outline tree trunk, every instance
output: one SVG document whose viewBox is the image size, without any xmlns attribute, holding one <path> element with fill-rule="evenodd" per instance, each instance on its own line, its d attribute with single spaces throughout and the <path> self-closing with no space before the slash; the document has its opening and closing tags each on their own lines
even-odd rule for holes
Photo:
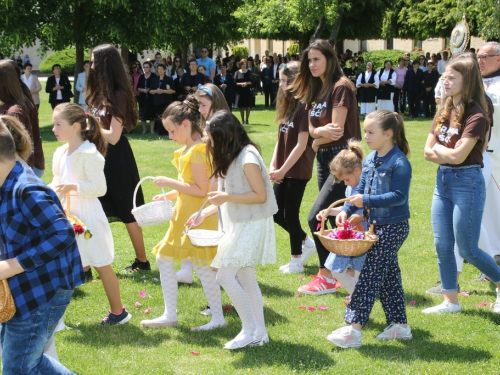
<svg viewBox="0 0 500 375">
<path fill-rule="evenodd" d="M 83 71 L 84 51 L 84 40 L 86 33 L 84 29 L 84 19 L 83 15 L 85 14 L 85 5 L 81 4 L 75 8 L 73 16 L 73 22 L 74 28 L 73 28 L 75 40 L 76 60 L 75 64 L 73 88 L 74 96 L 73 100 L 75 104 L 79 102 L 79 93 L 75 88 L 77 80 L 78 74 Z"/>
<path fill-rule="evenodd" d="M 310 38 L 309 37 L 307 34 L 303 34 L 299 36 L 299 53 L 302 54 L 302 50 L 303 51 L 308 47 Z"/>
<path fill-rule="evenodd" d="M 326 24 L 326 18 L 323 16 L 319 21 L 316 29 L 314 33 L 311 37 L 310 42 L 312 42 L 317 39 L 321 37 L 321 33 L 322 34 Z"/>
<path fill-rule="evenodd" d="M 184 44 L 181 46 L 182 56 L 182 60 L 181 65 L 182 63 L 187 64 L 187 58 L 188 60 L 187 51 L 189 47 L 189 44 Z"/>
<path fill-rule="evenodd" d="M 338 35 L 340 28 L 342 20 L 343 14 L 343 10 L 341 9 L 338 14 L 338 16 L 334 24 L 333 24 L 331 32 L 328 40 L 332 47 L 335 47 L 335 45 L 337 41 Z"/>
</svg>

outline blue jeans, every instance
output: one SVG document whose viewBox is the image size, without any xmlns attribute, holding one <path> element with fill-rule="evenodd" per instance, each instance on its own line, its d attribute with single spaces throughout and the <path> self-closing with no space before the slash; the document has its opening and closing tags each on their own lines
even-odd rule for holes
<svg viewBox="0 0 500 375">
<path fill-rule="evenodd" d="M 458 245 L 461 256 L 485 274 L 495 283 L 500 282 L 500 268 L 490 256 L 478 248 L 478 244 L 482 218 L 486 196 L 484 179 L 480 167 L 476 165 L 460 167 L 439 166 L 431 211 L 431 218 L 435 245 L 438 257 L 438 264 L 443 291 L 448 292 L 457 291 L 457 267 L 454 252 L 454 241 Z"/>
<path fill-rule="evenodd" d="M 49 301 L 35 311 L 25 320 L 15 317 L 5 323 L 1 324 L 0 337 L 0 341 L 3 350 L 2 357 L 2 375 L 41 374 L 74 374 L 56 360 L 44 354 L 44 347 L 52 335 L 55 328 L 59 320 L 63 315 L 70 301 L 73 290 L 58 289 L 54 297 Z"/>
</svg>

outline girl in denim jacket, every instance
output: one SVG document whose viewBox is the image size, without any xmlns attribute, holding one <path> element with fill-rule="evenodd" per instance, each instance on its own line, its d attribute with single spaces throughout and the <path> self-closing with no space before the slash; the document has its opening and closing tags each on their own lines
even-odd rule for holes
<svg viewBox="0 0 500 375">
<path fill-rule="evenodd" d="M 361 206 L 369 219 L 369 223 L 374 225 L 380 240 L 369 250 L 357 284 L 347 307 L 344 318 L 349 325 L 332 332 L 327 338 L 332 343 L 342 348 L 361 347 L 361 331 L 368 319 L 377 296 L 380 298 L 388 326 L 377 338 L 381 340 L 388 339 L 412 339 L 411 328 L 407 323 L 405 300 L 397 254 L 409 233 L 408 220 L 410 216 L 408 202 L 412 168 L 407 158 L 409 154 L 409 146 L 405 136 L 404 125 L 401 117 L 396 113 L 385 110 L 379 110 L 369 114 L 366 118 L 364 124 L 365 139 L 370 149 L 374 150 L 364 161 L 360 182 L 355 192 L 335 220 L 339 226 Z"/>
</svg>

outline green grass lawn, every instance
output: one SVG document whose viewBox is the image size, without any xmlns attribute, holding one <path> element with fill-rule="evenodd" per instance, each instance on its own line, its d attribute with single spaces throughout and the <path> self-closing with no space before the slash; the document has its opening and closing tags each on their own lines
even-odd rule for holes
<svg viewBox="0 0 500 375">
<path fill-rule="evenodd" d="M 406 342 L 380 342 L 374 337 L 386 327 L 384 313 L 377 301 L 365 330 L 361 349 L 339 349 L 326 340 L 326 335 L 342 324 L 346 301 L 346 291 L 322 296 L 297 296 L 297 288 L 309 280 L 309 275 L 317 272 L 317 256 L 310 259 L 303 275 L 281 275 L 277 268 L 289 261 L 290 251 L 288 235 L 276 225 L 278 264 L 257 268 L 258 279 L 264 296 L 265 312 L 270 343 L 262 348 L 250 348 L 238 351 L 223 350 L 223 344 L 233 338 L 240 330 L 240 321 L 234 309 L 226 313 L 228 327 L 207 332 L 190 332 L 190 328 L 206 323 L 210 319 L 198 314 L 207 304 L 198 278 L 192 285 L 180 285 L 178 297 L 179 328 L 155 329 L 141 328 L 139 320 L 155 317 L 163 312 L 163 299 L 156 264 L 150 250 L 165 234 L 167 225 L 144 229 L 145 243 L 153 269 L 150 273 L 119 275 L 123 302 L 134 317 L 127 325 L 102 327 L 96 325 L 107 313 L 108 303 L 100 282 L 88 283 L 78 288 L 64 318 L 66 325 L 72 329 L 56 333 L 57 348 L 62 363 L 77 374 L 284 374 L 293 373 L 316 374 L 330 373 L 347 374 L 424 374 L 459 373 L 490 374 L 499 373 L 500 359 L 498 352 L 500 315 L 494 314 L 488 305 L 495 300 L 494 285 L 487 283 L 473 283 L 479 272 L 466 263 L 460 282 L 462 291 L 470 291 L 470 297 L 460 297 L 462 313 L 442 316 L 421 314 L 421 310 L 441 302 L 441 298 L 425 295 L 425 290 L 434 285 L 439 278 L 430 222 L 430 207 L 437 166 L 423 160 L 423 149 L 430 125 L 430 120 L 406 121 L 406 129 L 412 153 L 410 159 L 413 169 L 410 202 L 410 236 L 400 251 L 400 262 L 406 294 L 408 318 L 415 338 Z M 172 153 L 179 145 L 152 135 L 141 135 L 142 129 L 136 128 L 129 138 L 136 157 L 141 177 L 158 175 L 177 176 L 171 163 Z M 257 98 L 258 109 L 252 112 L 247 130 L 253 140 L 261 146 L 264 158 L 269 163 L 277 136 L 277 125 L 274 121 L 274 112 L 263 108 L 263 96 Z M 46 183 L 52 181 L 51 162 L 55 148 L 59 146 L 51 130 L 51 110 L 45 93 L 41 94 L 40 122 L 47 169 L 43 179 Z M 123 223 L 112 225 L 116 255 L 113 267 L 118 273 L 134 259 L 134 252 Z M 305 229 L 307 214 L 318 192 L 314 176 L 307 187 L 302 206 L 301 217 Z M 150 199 L 159 190 L 148 180 L 143 186 L 146 200 Z M 316 307 L 326 305 L 327 310 L 310 312 L 298 306 Z M 146 289 L 146 298 L 139 298 L 139 292 Z M 231 302 L 223 292 L 223 305 Z M 142 313 L 147 307 L 152 307 L 148 315 Z M 141 302 L 141 307 L 135 307 L 134 302 Z M 191 351 L 199 352 L 197 357 Z M 480 306 L 485 301 L 488 306 Z"/>
</svg>

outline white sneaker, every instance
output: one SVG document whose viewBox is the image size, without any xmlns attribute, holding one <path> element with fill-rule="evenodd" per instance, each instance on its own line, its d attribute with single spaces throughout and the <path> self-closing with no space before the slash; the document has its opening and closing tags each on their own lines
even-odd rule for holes
<svg viewBox="0 0 500 375">
<path fill-rule="evenodd" d="M 494 306 L 493 311 L 496 313 L 500 313 L 500 289 L 497 288 L 496 290 L 497 292 L 497 297 Z"/>
<path fill-rule="evenodd" d="M 442 304 L 425 309 L 421 312 L 427 314 L 436 313 L 440 314 L 447 313 L 455 313 L 460 311 L 461 307 L 460 303 L 458 304 L 453 304 L 445 300 Z"/>
<path fill-rule="evenodd" d="M 409 325 L 405 328 L 404 328 L 398 324 L 394 323 L 383 329 L 385 330 L 376 337 L 379 340 L 400 339 L 407 340 L 412 339 L 411 327 Z"/>
<path fill-rule="evenodd" d="M 327 336 L 327 340 L 334 344 L 334 345 L 338 346 L 342 348 L 359 347 L 361 346 L 361 342 L 362 332 L 354 329 L 350 325 L 338 329 L 334 331 L 329 335 Z"/>
<path fill-rule="evenodd" d="M 298 262 L 291 262 L 289 263 L 284 265 L 279 268 L 280 272 L 290 274 L 296 273 L 300 273 L 304 272 L 304 268 L 302 263 Z"/>
<path fill-rule="evenodd" d="M 315 254 L 316 254 L 316 249 L 314 241 L 311 238 L 307 237 L 303 242 L 302 247 L 302 251 L 301 260 L 302 264 L 306 263 L 309 258 Z"/>
</svg>

